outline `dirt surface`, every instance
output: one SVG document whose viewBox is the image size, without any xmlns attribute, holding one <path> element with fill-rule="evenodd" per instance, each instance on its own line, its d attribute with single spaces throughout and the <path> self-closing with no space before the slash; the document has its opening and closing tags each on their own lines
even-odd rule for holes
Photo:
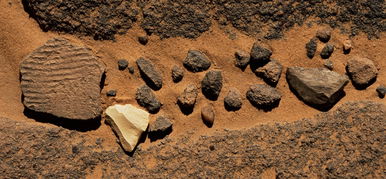
<svg viewBox="0 0 386 179">
<path fill-rule="evenodd" d="M 58 127 L 44 127 L 31 123 L 26 123 L 4 118 L 0 119 L 1 158 L 0 171 L 5 178 L 36 178 L 40 176 L 44 178 L 57 178 L 62 177 L 75 178 L 94 177 L 109 178 L 183 178 L 202 177 L 217 178 L 221 177 L 230 178 L 255 178 L 265 174 L 268 170 L 273 170 L 273 177 L 282 178 L 302 177 L 343 178 L 359 177 L 380 178 L 384 177 L 385 152 L 384 148 L 385 142 L 384 129 L 386 118 L 386 109 L 383 104 L 371 102 L 355 102 L 344 104 L 335 111 L 321 114 L 312 119 L 305 119 L 293 123 L 269 125 L 263 125 L 246 130 L 222 131 L 213 136 L 202 135 L 197 141 L 192 141 L 189 132 L 177 140 L 166 139 L 160 144 L 144 150 L 139 149 L 131 156 L 124 153 L 118 144 L 107 145 L 102 139 L 91 140 L 88 135 Z"/>
<path fill-rule="evenodd" d="M 238 176 L 246 178 L 256 176 L 276 175 L 282 178 L 293 176 L 306 177 L 359 177 L 382 178 L 384 169 L 384 110 L 385 100 L 378 97 L 376 88 L 386 83 L 386 46 L 384 16 L 384 1 L 339 1 L 336 7 L 328 6 L 329 16 L 317 15 L 327 1 L 287 1 L 295 12 L 280 16 L 280 11 L 274 10 L 276 19 L 263 19 L 266 1 L 252 5 L 247 1 L 237 4 L 232 1 L 215 1 L 202 8 L 202 1 L 181 6 L 183 1 L 131 1 L 132 7 L 116 0 L 117 7 L 137 9 L 138 15 L 128 15 L 124 26 L 118 27 L 120 17 L 129 12 L 116 11 L 117 15 L 104 14 L 112 21 L 103 21 L 105 28 L 100 29 L 98 18 L 80 18 L 78 8 L 67 19 L 81 20 L 82 28 L 65 29 L 69 27 L 61 18 L 43 20 L 51 12 L 37 5 L 35 9 L 44 12 L 39 18 L 26 12 L 22 2 L 18 0 L 1 0 L 0 5 L 0 88 L 1 143 L 0 172 L 9 177 L 45 176 L 55 178 L 59 176 L 82 177 L 162 177 L 161 173 L 171 177 L 200 177 L 221 175 L 227 177 Z M 54 122 L 50 119 L 26 115 L 21 96 L 19 66 L 24 57 L 53 37 L 63 37 L 80 46 L 88 46 L 106 66 L 106 81 L 102 91 L 103 109 L 115 103 L 139 105 L 135 99 L 136 89 L 145 84 L 135 63 L 139 57 L 149 58 L 159 70 L 163 80 L 162 89 L 153 92 L 162 103 L 161 111 L 150 116 L 153 122 L 158 116 L 165 116 L 173 121 L 173 130 L 167 138 L 153 141 L 145 137 L 134 154 L 125 154 L 116 141 L 116 137 L 104 120 L 88 123 L 64 122 Z M 330 43 L 336 47 L 330 59 L 336 72 L 345 74 L 347 60 L 355 56 L 372 59 L 379 70 L 377 79 L 370 87 L 358 91 L 350 82 L 344 89 L 346 94 L 331 110 L 328 114 L 322 114 L 310 121 L 302 118 L 311 118 L 321 112 L 303 103 L 291 92 L 285 79 L 286 68 L 291 66 L 312 67 L 324 67 L 325 61 L 319 56 L 324 44 L 318 41 L 315 57 L 311 59 L 307 58 L 305 46 L 315 35 L 317 30 L 326 26 L 317 22 L 324 21 L 334 27 Z M 251 85 L 266 83 L 247 67 L 244 71 L 235 66 L 234 53 L 239 50 L 249 52 L 257 38 L 273 48 L 272 58 L 284 65 L 282 75 L 276 87 L 282 95 L 279 106 L 267 112 L 255 108 L 244 96 Z M 200 91 L 193 112 L 188 115 L 183 114 L 177 104 L 177 98 L 189 84 L 199 86 L 206 72 L 192 73 L 183 68 L 183 60 L 191 49 L 202 51 L 213 62 L 209 70 L 222 70 L 223 87 L 217 101 L 209 101 Z M 243 105 L 239 111 L 229 112 L 224 108 L 224 99 L 230 88 L 236 88 L 241 92 Z M 216 118 L 211 129 L 202 122 L 200 108 L 209 104 L 213 104 Z M 185 70 L 184 77 L 180 83 L 174 83 L 170 72 L 176 64 Z M 127 70 L 119 71 L 117 62 L 121 59 L 129 60 L 129 67 L 134 67 L 134 75 Z M 352 40 L 353 48 L 349 54 L 344 54 L 342 47 L 346 39 Z M 149 33 L 147 46 L 138 43 L 138 37 Z M 366 103 L 350 103 L 337 110 L 338 106 L 350 101 L 372 100 Z M 106 9 L 116 5 L 96 3 L 99 9 Z M 106 97 L 108 90 L 117 90 L 117 97 Z M 301 15 L 304 10 L 315 12 L 308 19 Z M 345 23 L 337 18 L 340 14 L 350 20 Z M 50 28 L 42 30 L 42 21 Z M 68 1 L 71 7 L 75 7 L 75 1 Z M 274 3 L 266 6 L 281 7 Z M 279 25 L 285 22 L 293 25 Z M 94 39 L 114 39 L 103 41 Z M 186 14 L 178 17 L 178 13 Z M 44 1 L 29 1 L 39 3 Z"/>
</svg>

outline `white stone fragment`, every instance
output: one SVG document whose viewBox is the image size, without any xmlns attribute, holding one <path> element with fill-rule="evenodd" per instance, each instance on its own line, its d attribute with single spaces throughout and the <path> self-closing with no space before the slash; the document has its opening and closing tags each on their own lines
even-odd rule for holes
<svg viewBox="0 0 386 179">
<path fill-rule="evenodd" d="M 147 129 L 149 122 L 149 113 L 141 109 L 139 109 L 129 104 L 124 105 L 116 104 L 117 105 L 110 106 L 106 109 L 107 121 L 110 125 L 119 138 L 121 144 L 125 151 L 132 152 L 137 144 L 143 132 Z"/>
</svg>

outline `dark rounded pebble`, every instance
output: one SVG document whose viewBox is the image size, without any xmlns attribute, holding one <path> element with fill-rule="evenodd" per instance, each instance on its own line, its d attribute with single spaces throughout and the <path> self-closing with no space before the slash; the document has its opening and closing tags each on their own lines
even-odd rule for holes
<svg viewBox="0 0 386 179">
<path fill-rule="evenodd" d="M 378 86 L 376 90 L 380 98 L 384 98 L 386 94 L 386 87 L 384 86 L 379 86 L 379 88 Z"/>
<path fill-rule="evenodd" d="M 138 40 L 140 44 L 145 45 L 148 43 L 148 37 L 146 36 L 142 36 L 138 37 Z"/>
<path fill-rule="evenodd" d="M 263 84 L 257 84 L 250 87 L 246 94 L 247 99 L 251 102 L 251 104 L 260 109 L 269 110 L 270 110 L 275 107 L 277 107 L 280 101 L 282 96 L 280 92 L 276 89 L 270 86 Z"/>
<path fill-rule="evenodd" d="M 314 57 L 317 49 L 317 40 L 316 38 L 312 38 L 306 45 L 306 47 L 307 57 L 311 59 Z"/>
<path fill-rule="evenodd" d="M 322 50 L 320 54 L 323 59 L 328 59 L 332 54 L 334 50 L 334 45 L 330 44 L 326 44 L 324 48 Z"/>
<path fill-rule="evenodd" d="M 110 90 L 105 94 L 110 97 L 115 97 L 117 92 L 116 90 Z"/>
<path fill-rule="evenodd" d="M 125 70 L 128 66 L 129 62 L 127 60 L 123 59 L 120 59 L 122 60 L 118 60 L 118 66 L 119 70 Z"/>
<path fill-rule="evenodd" d="M 134 70 L 135 71 L 133 66 L 129 67 L 128 66 L 129 73 L 134 74 Z"/>
<path fill-rule="evenodd" d="M 243 70 L 247 67 L 250 61 L 250 54 L 246 53 L 248 52 L 241 51 L 237 51 L 236 53 L 235 51 L 235 57 L 236 59 L 235 66 Z"/>
<path fill-rule="evenodd" d="M 236 88 L 231 88 L 228 93 L 226 97 L 224 99 L 224 103 L 226 110 L 231 111 L 236 111 L 240 109 L 242 105 L 242 101 L 241 94 Z"/>
<path fill-rule="evenodd" d="M 318 30 L 316 34 L 316 37 L 320 39 L 319 40 L 325 43 L 329 41 L 331 37 L 331 30 L 328 28 L 324 28 L 319 30 Z"/>
</svg>

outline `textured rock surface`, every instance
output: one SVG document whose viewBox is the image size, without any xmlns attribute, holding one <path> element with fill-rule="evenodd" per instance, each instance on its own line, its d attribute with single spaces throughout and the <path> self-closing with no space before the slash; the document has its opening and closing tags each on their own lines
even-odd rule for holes
<svg viewBox="0 0 386 179">
<path fill-rule="evenodd" d="M 257 126 L 249 130 L 220 131 L 210 136 L 203 136 L 194 141 L 189 134 L 177 139 L 166 139 L 160 145 L 156 145 L 147 149 L 138 150 L 131 156 L 126 155 L 118 144 L 107 142 L 111 149 L 103 149 L 106 144 L 100 137 L 96 139 L 86 134 L 57 127 L 49 127 L 39 126 L 35 123 L 18 122 L 10 119 L 0 118 L 0 169 L 3 178 L 84 178 L 88 173 L 99 171 L 102 178 L 147 178 L 151 177 L 182 178 L 206 177 L 215 178 L 229 177 L 234 178 L 257 178 L 269 168 L 274 168 L 276 178 L 310 178 L 314 176 L 325 178 L 385 178 L 384 167 L 385 162 L 383 157 L 385 153 L 384 129 L 386 118 L 386 109 L 383 104 L 372 102 L 349 102 L 330 112 L 320 114 L 313 119 L 300 120 L 293 123 L 275 124 Z M 150 169 L 144 159 L 152 158 L 155 164 Z M 67 165 L 57 165 L 63 162 Z"/>
<path fill-rule="evenodd" d="M 174 67 L 173 65 L 172 72 L 172 78 L 173 82 L 177 83 L 181 81 L 183 79 L 184 75 L 184 70 L 180 67 L 176 65 Z"/>
<path fill-rule="evenodd" d="M 206 55 L 199 51 L 195 50 L 189 50 L 187 56 L 183 62 L 183 64 L 185 67 L 187 69 L 192 72 L 201 72 L 207 70 L 211 66 L 211 62 Z"/>
<path fill-rule="evenodd" d="M 153 92 L 148 86 L 144 85 L 140 87 L 139 87 L 136 92 L 136 99 L 139 105 L 145 108 L 151 113 L 156 113 L 160 110 L 161 106 L 161 104 Z"/>
<path fill-rule="evenodd" d="M 92 36 L 96 39 L 100 39 L 104 40 L 109 39 L 114 39 L 114 35 L 118 33 L 124 33 L 131 28 L 133 23 L 136 21 L 136 17 L 138 13 L 132 6 L 132 0 L 109 0 L 106 2 L 102 2 L 98 0 L 79 0 L 57 1 L 24 0 L 23 1 L 24 7 L 30 15 L 36 19 L 40 26 L 45 31 L 50 30 L 55 31 L 59 31 L 74 34 L 79 34 Z"/>
<path fill-rule="evenodd" d="M 181 109 L 185 114 L 188 113 L 188 114 L 192 112 L 195 104 L 196 103 L 196 99 L 198 94 L 198 90 L 196 86 L 192 84 L 189 84 L 184 90 L 182 94 L 178 97 L 177 102 Z"/>
<path fill-rule="evenodd" d="M 346 66 L 346 69 L 355 87 L 360 88 L 366 88 L 374 82 L 377 76 L 378 72 L 378 70 L 374 63 L 370 59 L 366 58 L 356 57 L 352 57 L 354 58 L 349 59 Z"/>
<path fill-rule="evenodd" d="M 322 50 L 320 54 L 323 59 L 327 59 L 331 56 L 334 51 L 334 45 L 330 44 L 326 44 Z"/>
<path fill-rule="evenodd" d="M 311 59 L 314 57 L 317 49 L 317 40 L 316 38 L 312 38 L 307 44 L 306 42 L 306 47 L 305 45 L 307 57 L 309 57 Z"/>
<path fill-rule="evenodd" d="M 271 48 L 267 45 L 259 42 L 255 42 L 253 45 L 253 46 L 250 53 L 251 61 L 255 63 L 263 64 L 268 62 L 269 61 L 272 54 L 272 52 Z"/>
<path fill-rule="evenodd" d="M 248 52 L 242 51 L 239 51 L 235 52 L 235 66 L 240 68 L 241 69 L 245 69 L 248 65 L 250 61 L 250 54 L 246 53 Z"/>
<path fill-rule="evenodd" d="M 311 68 L 293 67 L 289 67 L 287 71 L 286 75 L 289 85 L 300 98 L 307 103 L 312 105 L 318 108 L 327 108 L 334 104 L 342 97 L 343 89 L 348 83 L 348 78 L 344 75 L 342 75 L 324 68 Z"/>
<path fill-rule="evenodd" d="M 377 89 L 376 90 L 380 98 L 384 98 L 386 94 L 386 87 L 381 85 L 382 86 L 377 87 Z"/>
<path fill-rule="evenodd" d="M 246 94 L 247 99 L 251 102 L 251 104 L 260 109 L 269 110 L 273 108 L 278 106 L 280 102 L 282 96 L 280 92 L 276 89 L 267 85 L 263 84 L 255 84 L 257 85 L 252 85 L 249 89 Z"/>
<path fill-rule="evenodd" d="M 148 86 L 155 90 L 158 90 L 162 88 L 162 77 L 159 71 L 158 70 L 150 60 L 140 57 L 136 62 L 139 69 L 142 77 Z"/>
<path fill-rule="evenodd" d="M 149 128 L 149 132 L 153 133 L 164 132 L 165 132 L 171 129 L 173 125 L 172 121 L 166 117 L 162 116 L 158 116 L 155 121 L 151 123 L 150 122 Z"/>
<path fill-rule="evenodd" d="M 207 98 L 211 100 L 217 100 L 218 97 L 221 91 L 223 84 L 222 74 L 221 71 L 210 71 L 208 72 L 207 72 L 204 78 L 201 83 L 201 86 L 202 92 L 205 96 Z"/>
<path fill-rule="evenodd" d="M 21 82 L 21 88 L 23 95 L 23 104 L 29 109 L 38 112 L 50 114 L 60 118 L 77 119 L 82 120 L 97 118 L 102 113 L 100 94 L 100 86 L 103 75 L 105 71 L 105 67 L 103 63 L 99 61 L 90 49 L 74 45 L 66 39 L 60 38 L 53 38 L 27 56 L 20 64 Z"/>
<path fill-rule="evenodd" d="M 107 116 L 106 120 L 110 125 L 115 133 L 117 135 L 124 150 L 128 152 L 132 152 L 136 146 L 143 132 L 147 129 L 149 122 L 149 113 L 141 109 L 139 109 L 129 104 L 124 105 L 116 104 L 117 105 L 109 106 L 106 110 L 106 114 Z"/>
<path fill-rule="evenodd" d="M 316 37 L 321 41 L 325 43 L 329 41 L 331 37 L 331 28 L 322 28 L 324 29 L 319 29 L 316 34 Z"/>
<path fill-rule="evenodd" d="M 230 88 L 230 89 L 227 95 L 224 99 L 224 103 L 225 107 L 228 111 L 236 111 L 240 109 L 242 105 L 242 101 L 241 94 L 238 89 L 234 88 Z"/>
<path fill-rule="evenodd" d="M 283 66 L 277 61 L 276 60 L 272 60 L 262 67 L 259 68 L 255 70 L 255 73 L 259 76 L 263 78 L 265 82 L 272 86 L 276 86 L 281 76 Z"/>
<path fill-rule="evenodd" d="M 247 0 L 241 1 L 231 0 L 227 1 L 221 0 L 214 1 L 210 0 L 195 1 L 181 0 L 167 0 L 163 1 L 151 0 L 131 0 L 127 1 L 119 0 L 110 0 L 106 3 L 94 0 L 45 1 L 36 0 L 23 0 L 25 9 L 39 24 L 45 30 L 51 30 L 75 34 L 81 34 L 93 36 L 97 39 L 113 39 L 114 34 L 124 33 L 133 23 L 139 17 L 142 28 L 150 34 L 154 33 L 162 38 L 175 37 L 181 37 L 194 38 L 209 30 L 213 19 L 225 25 L 230 25 L 251 35 L 259 34 L 267 39 L 280 38 L 285 31 L 297 25 L 302 25 L 311 17 L 316 17 L 316 23 L 321 23 L 340 28 L 345 32 L 351 35 L 357 35 L 360 31 L 365 33 L 370 37 L 378 37 L 380 33 L 385 31 L 384 24 L 384 2 L 380 0 L 374 1 L 370 0 L 358 1 L 341 0 L 336 2 L 295 0 L 279 1 L 267 1 Z"/>
<path fill-rule="evenodd" d="M 204 106 L 201 109 L 201 116 L 203 121 L 208 127 L 212 127 L 215 119 L 215 112 L 213 106 L 210 104 L 208 104 Z"/>
<path fill-rule="evenodd" d="M 125 59 L 122 59 L 118 60 L 118 69 L 122 71 L 123 70 L 125 70 L 128 66 L 129 64 L 127 60 Z"/>
</svg>

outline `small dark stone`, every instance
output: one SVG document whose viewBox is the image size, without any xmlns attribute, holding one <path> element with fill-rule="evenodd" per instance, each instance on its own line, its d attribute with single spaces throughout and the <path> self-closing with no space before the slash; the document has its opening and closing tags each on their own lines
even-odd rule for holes
<svg viewBox="0 0 386 179">
<path fill-rule="evenodd" d="M 255 70 L 255 73 L 259 76 L 263 78 L 266 83 L 272 86 L 276 86 L 281 76 L 283 66 L 282 68 L 282 66 L 279 62 L 275 60 L 272 60 L 262 67 L 259 68 Z"/>
<path fill-rule="evenodd" d="M 377 87 L 377 89 L 376 90 L 380 98 L 384 98 L 386 94 L 386 87 L 381 85 L 382 86 Z"/>
<path fill-rule="evenodd" d="M 312 38 L 306 45 L 307 57 L 311 59 L 314 57 L 317 49 L 317 40 L 316 38 Z"/>
<path fill-rule="evenodd" d="M 123 70 L 124 70 L 128 67 L 128 63 L 129 64 L 127 60 L 123 59 L 119 60 L 118 61 L 118 69 L 122 71 Z"/>
<path fill-rule="evenodd" d="M 201 83 L 202 91 L 202 92 L 205 96 L 207 98 L 211 100 L 217 100 L 222 88 L 222 76 L 221 71 L 210 71 L 208 72 L 207 72 L 204 78 Z"/>
<path fill-rule="evenodd" d="M 328 59 L 332 54 L 334 50 L 334 45 L 330 44 L 326 44 L 324 48 L 322 50 L 320 54 L 323 59 Z"/>
<path fill-rule="evenodd" d="M 324 28 L 319 30 L 318 30 L 316 34 L 316 37 L 320 39 L 319 40 L 325 43 L 329 41 L 331 37 L 331 29 L 329 28 Z"/>
<path fill-rule="evenodd" d="M 212 145 L 210 145 L 209 148 L 212 152 L 213 151 L 215 150 L 215 147 Z"/>
<path fill-rule="evenodd" d="M 138 37 L 138 40 L 140 44 L 145 45 L 148 43 L 148 37 L 146 36 L 142 36 Z"/>
<path fill-rule="evenodd" d="M 177 102 L 181 110 L 184 114 L 189 114 L 194 111 L 193 110 L 196 100 L 198 94 L 198 90 L 196 86 L 192 84 L 186 87 L 183 92 L 178 98 L 178 100 Z"/>
<path fill-rule="evenodd" d="M 184 70 L 178 66 L 176 64 L 174 67 L 173 65 L 172 72 L 172 78 L 173 82 L 177 83 L 181 81 L 183 79 L 184 75 Z"/>
<path fill-rule="evenodd" d="M 269 61 L 272 54 L 272 52 L 271 48 L 267 45 L 257 42 L 255 42 L 251 50 L 250 55 L 251 59 L 249 59 L 255 63 L 263 64 L 268 62 Z"/>
<path fill-rule="evenodd" d="M 128 67 L 129 73 L 134 74 L 135 70 L 133 66 L 129 66 L 131 67 Z"/>
<path fill-rule="evenodd" d="M 196 50 L 189 50 L 187 56 L 184 61 L 183 64 L 186 69 L 192 72 L 201 72 L 207 70 L 211 65 L 211 63 L 207 56 L 201 52 Z"/>
<path fill-rule="evenodd" d="M 242 101 L 241 94 L 236 88 L 231 88 L 228 93 L 226 97 L 224 99 L 224 103 L 226 110 L 231 111 L 236 111 L 240 109 L 242 105 Z"/>
<path fill-rule="evenodd" d="M 149 125 L 149 132 L 154 133 L 163 133 L 171 129 L 173 124 L 170 119 L 167 118 L 163 116 L 158 116 L 160 117 L 157 117 L 156 121 L 155 121 Z"/>
<path fill-rule="evenodd" d="M 243 51 L 239 51 L 235 52 L 235 54 L 236 61 L 235 62 L 235 66 L 243 70 L 248 66 L 250 60 L 250 56 L 247 52 Z"/>
<path fill-rule="evenodd" d="M 270 86 L 263 84 L 257 84 L 250 87 L 246 94 L 247 99 L 251 102 L 251 104 L 260 109 L 269 110 L 273 109 L 273 108 L 278 106 L 282 96 L 280 92 L 276 89 Z"/>
<path fill-rule="evenodd" d="M 110 97 L 115 97 L 117 92 L 116 90 L 110 90 L 105 94 Z"/>
<path fill-rule="evenodd" d="M 136 99 L 139 105 L 145 108 L 151 113 L 156 113 L 160 110 L 161 106 L 161 104 L 158 100 L 155 95 L 149 87 L 145 85 L 144 85 L 137 89 L 136 94 Z"/>
<path fill-rule="evenodd" d="M 74 154 L 78 154 L 80 151 L 80 147 L 76 146 L 73 146 L 72 149 L 72 153 Z"/>
<path fill-rule="evenodd" d="M 331 60 L 327 59 L 324 64 L 325 67 L 330 70 L 333 70 L 333 62 Z"/>
<path fill-rule="evenodd" d="M 155 67 L 151 61 L 141 57 L 136 62 L 137 64 L 142 77 L 148 86 L 155 90 L 158 90 L 162 88 L 162 78 L 160 73 Z"/>
<path fill-rule="evenodd" d="M 212 127 L 215 119 L 215 114 L 214 109 L 212 105 L 204 105 L 206 106 L 202 107 L 201 112 L 201 116 L 204 123 L 205 124 L 209 127 Z"/>
</svg>

